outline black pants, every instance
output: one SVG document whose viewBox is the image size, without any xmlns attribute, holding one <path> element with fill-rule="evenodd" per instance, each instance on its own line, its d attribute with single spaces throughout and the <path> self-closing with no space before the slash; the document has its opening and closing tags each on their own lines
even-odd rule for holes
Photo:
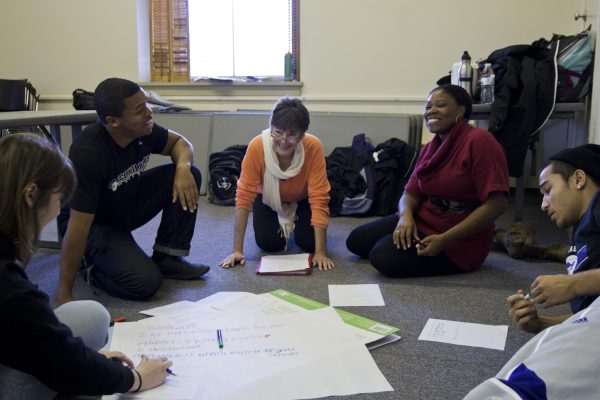
<svg viewBox="0 0 600 400">
<path fill-rule="evenodd" d="M 281 231 L 277 213 L 262 202 L 262 195 L 258 195 L 253 205 L 253 224 L 257 246 L 266 252 L 276 252 L 281 251 L 285 248 L 286 242 Z M 315 240 L 314 229 L 311 225 L 311 220 L 312 214 L 308 200 L 306 199 L 298 202 L 295 224 L 294 235 L 294 239 L 297 245 L 305 252 L 310 253 L 314 253 L 315 249 Z"/>
<path fill-rule="evenodd" d="M 175 164 L 167 164 L 144 171 L 140 176 L 139 188 L 136 200 L 136 207 L 131 207 L 132 211 L 127 223 L 109 224 L 93 223 L 88 237 L 85 258 L 87 264 L 92 265 L 91 276 L 95 285 L 112 295 L 121 298 L 135 300 L 148 299 L 157 292 L 162 283 L 162 275 L 154 262 L 136 243 L 130 232 L 144 225 L 162 211 L 161 220 L 155 241 L 154 249 L 163 253 L 179 256 L 189 255 L 190 244 L 194 231 L 196 219 L 196 212 L 184 211 L 179 202 L 172 203 L 172 193 L 175 171 Z M 66 231 L 69 213 L 67 208 L 58 218 L 59 231 L 63 236 Z M 199 188 L 201 183 L 201 173 L 196 167 L 192 167 L 192 173 Z"/>
<path fill-rule="evenodd" d="M 406 250 L 396 248 L 393 242 L 392 234 L 397 225 L 399 218 L 394 214 L 363 225 L 356 228 L 349 235 L 346 242 L 347 247 L 352 253 L 369 260 L 374 267 L 383 274 L 390 277 L 411 277 L 445 275 L 464 272 L 458 266 L 451 261 L 443 251 L 433 257 L 417 255 L 416 247 L 412 246 Z M 426 236 L 419 233 L 420 237 Z"/>
</svg>

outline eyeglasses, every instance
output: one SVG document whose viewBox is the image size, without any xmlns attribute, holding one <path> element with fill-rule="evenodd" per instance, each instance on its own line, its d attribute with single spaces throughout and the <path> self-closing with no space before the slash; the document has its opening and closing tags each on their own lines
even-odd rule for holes
<svg viewBox="0 0 600 400">
<path fill-rule="evenodd" d="M 296 143 L 300 140 L 301 134 L 297 132 L 286 132 L 280 129 L 274 128 L 271 129 L 271 134 L 272 138 L 280 140 L 283 139 L 290 143 Z"/>
</svg>

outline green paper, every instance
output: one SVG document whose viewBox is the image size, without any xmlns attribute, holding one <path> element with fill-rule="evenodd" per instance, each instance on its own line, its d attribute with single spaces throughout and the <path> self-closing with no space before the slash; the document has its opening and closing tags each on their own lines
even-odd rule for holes
<svg viewBox="0 0 600 400">
<path fill-rule="evenodd" d="M 393 327 L 343 310 L 336 308 L 334 309 L 346 324 L 377 334 L 383 337 L 398 331 L 398 328 Z M 298 295 L 282 289 L 278 289 L 269 293 L 279 299 L 295 305 L 306 310 L 310 311 L 326 307 L 327 305 L 318 302 Z"/>
</svg>

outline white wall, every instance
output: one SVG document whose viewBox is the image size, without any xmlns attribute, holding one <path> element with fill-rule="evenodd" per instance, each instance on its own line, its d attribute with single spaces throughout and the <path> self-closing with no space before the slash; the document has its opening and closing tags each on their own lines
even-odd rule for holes
<svg viewBox="0 0 600 400">
<path fill-rule="evenodd" d="M 56 0 L 50 1 L 28 0 L 2 0 L 0 7 L 0 37 L 2 53 L 2 61 L 0 65 L 0 78 L 28 78 L 44 98 L 51 98 L 57 96 L 70 97 L 72 91 L 79 87 L 94 88 L 99 81 L 111 75 L 138 80 L 136 4 L 134 0 Z"/>
<path fill-rule="evenodd" d="M 463 50 L 468 50 L 474 59 L 486 57 L 495 49 L 514 44 L 529 43 L 541 37 L 549 38 L 554 32 L 568 34 L 580 31 L 584 23 L 574 21 L 573 15 L 584 7 L 584 0 L 368 0 L 301 0 L 300 5 L 301 20 L 300 33 L 302 96 L 313 111 L 421 112 L 423 100 L 438 78 L 446 74 L 452 63 L 459 60 Z M 0 9 L 0 35 L 2 54 L 0 78 L 29 78 L 42 95 L 42 108 L 70 108 L 71 92 L 79 87 L 92 90 L 99 81 L 109 76 L 118 76 L 134 80 L 145 80 L 147 75 L 141 73 L 137 55 L 147 49 L 147 43 L 138 43 L 137 4 L 146 0 L 3 0 Z M 271 108 L 273 97 L 269 95 L 249 100 L 242 98 L 219 98 L 219 105 L 211 98 L 191 100 L 186 104 L 198 109 L 235 109 L 241 104 L 246 108 Z"/>
<path fill-rule="evenodd" d="M 448 71 L 452 63 L 460 60 L 463 50 L 468 50 L 473 59 L 485 58 L 495 49 L 514 44 L 530 43 L 541 37 L 549 38 L 553 32 L 568 33 L 579 31 L 582 25 L 571 18 L 581 0 L 452 0 L 402 0 L 303 0 L 301 4 L 301 39 L 302 79 L 305 84 L 304 96 L 333 97 L 397 96 L 401 98 L 422 100 L 425 93 L 434 86 L 436 80 Z"/>
</svg>

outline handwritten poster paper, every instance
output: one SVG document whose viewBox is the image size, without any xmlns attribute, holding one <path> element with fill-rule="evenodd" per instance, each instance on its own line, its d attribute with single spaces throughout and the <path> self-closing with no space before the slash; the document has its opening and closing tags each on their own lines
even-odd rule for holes
<svg viewBox="0 0 600 400">
<path fill-rule="evenodd" d="M 508 325 L 488 325 L 433 319 L 429 319 L 419 336 L 419 340 L 424 340 L 448 343 L 459 345 L 488 348 L 500 350 L 504 350 L 507 336 L 508 329 Z"/>
<path fill-rule="evenodd" d="M 123 323 L 116 326 L 111 347 L 127 354 L 137 363 L 142 353 L 153 357 L 165 355 L 174 362 L 173 369 L 195 375 L 199 385 L 192 399 L 237 399 L 241 398 L 286 399 L 318 397 L 393 390 L 381 373 L 361 341 L 345 330 L 331 329 L 326 320 L 312 315 L 308 312 L 300 312 L 289 315 L 222 318 L 183 327 L 172 327 L 159 318 L 151 318 L 133 323 Z M 223 338 L 223 349 L 218 349 L 216 329 L 221 329 Z M 154 397 L 166 400 L 180 398 L 164 395 Z M 299 385 L 298 382 L 311 382 L 311 385 Z M 331 371 L 344 371 L 333 375 Z M 251 398 L 247 393 L 256 393 Z"/>
</svg>

